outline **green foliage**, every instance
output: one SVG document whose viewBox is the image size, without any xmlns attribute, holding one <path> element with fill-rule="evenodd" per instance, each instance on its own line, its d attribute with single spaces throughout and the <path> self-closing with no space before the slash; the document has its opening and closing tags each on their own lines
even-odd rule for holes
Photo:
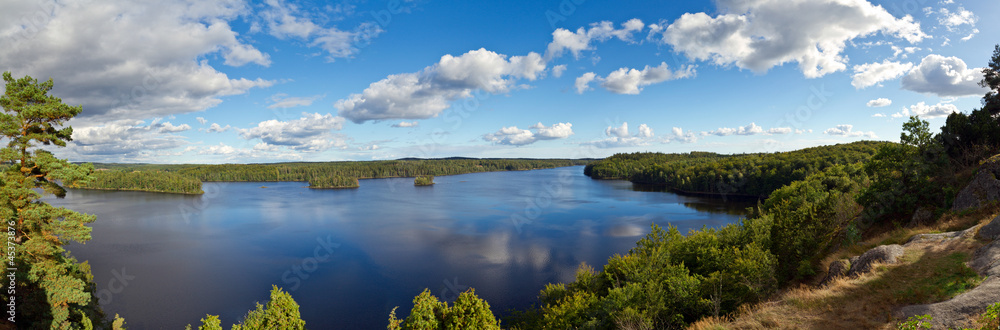
<svg viewBox="0 0 1000 330">
<path fill-rule="evenodd" d="M 933 318 L 929 315 L 916 315 L 910 317 L 904 322 L 898 323 L 897 329 L 902 330 L 932 329 L 932 325 L 929 321 Z"/>
<path fill-rule="evenodd" d="M 492 312 L 488 303 L 475 295 L 474 289 L 470 289 L 460 294 L 451 308 L 445 311 L 445 318 L 443 322 L 443 329 L 500 329 L 500 324 Z"/>
<path fill-rule="evenodd" d="M 414 298 L 413 303 L 414 305 L 404 323 L 403 324 L 405 329 L 436 329 L 440 328 L 445 315 L 445 312 L 448 308 L 447 304 L 438 300 L 437 297 L 433 296 L 427 288 L 422 293 Z"/>
<path fill-rule="evenodd" d="M 359 188 L 359 182 L 357 178 L 351 178 L 339 176 L 323 176 L 321 177 L 314 177 L 309 180 L 310 188 L 321 188 L 319 189 L 333 188 L 337 189 L 342 188 Z"/>
<path fill-rule="evenodd" d="M 83 108 L 67 106 L 58 98 L 47 94 L 53 87 L 52 79 L 41 83 L 30 77 L 15 79 L 6 71 L 2 76 L 6 84 L 5 92 L 0 98 L 0 139 L 8 140 L 6 146 L 0 150 L 0 218 L 11 231 L 7 240 L 15 244 L 14 255 L 7 259 L 7 267 L 16 268 L 17 288 L 14 294 L 18 302 L 18 324 L 20 328 L 43 329 L 53 328 L 70 329 L 86 329 L 95 325 L 104 326 L 103 315 L 94 296 L 93 280 L 88 263 L 78 263 L 63 247 L 71 242 L 85 242 L 89 240 L 91 230 L 87 225 L 95 220 L 94 216 L 82 214 L 63 208 L 56 208 L 39 200 L 46 193 L 62 198 L 66 192 L 60 184 L 74 185 L 85 181 L 92 168 L 89 164 L 75 165 L 55 157 L 47 151 L 39 149 L 40 145 L 65 146 L 66 141 L 71 141 L 72 127 L 60 127 L 67 121 L 81 112 Z"/>
<path fill-rule="evenodd" d="M 429 175 L 421 175 L 416 177 L 414 181 L 414 185 L 419 186 L 426 186 L 433 185 L 434 183 L 434 177 Z"/>
<path fill-rule="evenodd" d="M 266 305 L 262 305 L 258 302 L 255 309 L 250 311 L 239 323 L 232 326 L 232 330 L 294 329 L 300 330 L 305 329 L 305 322 L 301 319 L 299 311 L 299 306 L 294 300 L 289 293 L 276 286 L 272 286 L 270 294 L 270 298 Z M 201 325 L 197 328 L 200 330 L 222 330 L 221 322 L 218 316 L 214 315 L 206 315 L 206 317 L 201 319 Z"/>
<path fill-rule="evenodd" d="M 822 172 L 811 175 L 804 180 L 795 182 L 775 191 L 762 207 L 761 214 L 772 222 L 770 251 L 777 257 L 779 267 L 778 272 L 782 280 L 789 280 L 813 275 L 819 262 L 833 244 L 836 237 L 850 226 L 850 222 L 862 209 L 853 201 L 867 179 L 860 164 L 834 166 Z"/>
<path fill-rule="evenodd" d="M 712 153 L 696 152 L 688 154 L 671 154 L 649 153 L 617 154 L 606 159 L 594 162 L 585 168 L 585 174 L 598 179 L 624 179 L 639 183 L 661 184 L 682 192 L 724 195 L 742 195 L 758 197 L 766 197 L 773 191 L 794 181 L 801 180 L 810 174 L 835 165 L 863 162 L 875 154 L 879 146 L 885 143 L 863 141 L 854 143 L 810 148 L 795 151 L 764 154 L 720 155 Z"/>
<path fill-rule="evenodd" d="M 500 329 L 499 321 L 495 317 L 490 308 L 489 304 L 475 295 L 474 288 L 460 294 L 453 306 L 449 307 L 446 302 L 441 302 L 426 289 L 422 293 L 415 297 L 413 301 L 414 306 L 411 310 L 409 315 L 402 323 L 395 315 L 395 307 L 390 315 L 388 329 L 428 330 L 437 329 Z"/>
<path fill-rule="evenodd" d="M 910 116 L 908 122 L 903 124 L 903 131 L 900 139 L 903 144 L 919 148 L 925 148 L 933 143 L 933 136 L 929 129 L 929 122 L 921 120 L 916 116 Z"/>
<path fill-rule="evenodd" d="M 759 301 L 774 292 L 776 285 L 774 274 L 777 259 L 759 242 L 769 242 L 768 224 L 756 218 L 719 229 L 706 229 L 691 232 L 685 237 L 673 226 L 664 229 L 654 224 L 650 233 L 625 255 L 614 255 L 602 271 L 596 272 L 588 266 L 581 265 L 574 282 L 567 284 L 549 284 L 540 294 L 541 307 L 536 311 L 523 314 L 515 323 L 522 328 L 569 328 L 612 329 L 624 327 L 657 328 L 679 328 L 706 315 L 719 315 L 734 311 L 742 303 Z"/>
<path fill-rule="evenodd" d="M 198 330 L 222 330 L 221 321 L 218 316 L 214 315 L 206 315 L 206 317 L 201 319 L 202 324 L 198 328 Z"/>
<path fill-rule="evenodd" d="M 111 327 L 112 330 L 125 330 L 126 328 L 126 323 L 124 319 L 117 314 L 116 314 L 112 322 Z"/>
<path fill-rule="evenodd" d="M 1000 302 L 992 304 L 988 306 L 985 312 L 979 316 L 977 320 L 980 327 L 979 329 L 986 330 L 1000 329 Z"/>
<path fill-rule="evenodd" d="M 93 189 L 125 190 L 191 194 L 202 194 L 201 181 L 189 176 L 179 174 L 174 172 L 160 171 L 144 171 L 112 170 L 99 170 L 92 173 L 90 181 L 80 186 L 80 188 Z"/>
<path fill-rule="evenodd" d="M 986 67 L 984 67 L 982 71 L 985 77 L 978 83 L 981 86 L 989 89 L 988 93 L 983 97 L 984 108 L 983 109 L 994 116 L 1000 113 L 1000 45 L 995 45 L 995 48 L 991 58 Z"/>
<path fill-rule="evenodd" d="M 975 109 L 970 114 L 960 113 L 949 114 L 941 133 L 937 138 L 951 159 L 956 163 L 962 166 L 973 166 L 980 160 L 1000 152 L 1000 45 L 996 45 L 991 59 L 983 69 L 984 78 L 979 82 L 980 86 L 990 89 L 982 98 L 983 108 Z"/>
<path fill-rule="evenodd" d="M 865 207 L 866 218 L 873 221 L 884 219 L 904 219 L 915 211 L 918 206 L 926 206 L 934 208 L 945 207 L 946 201 L 941 195 L 942 184 L 931 184 L 934 176 L 938 174 L 944 166 L 938 160 L 939 153 L 934 152 L 936 145 L 926 138 L 927 122 L 912 116 L 904 128 L 909 130 L 910 134 L 904 132 L 900 138 L 907 144 L 885 144 L 865 165 L 864 170 L 871 179 L 871 184 L 858 197 L 858 203 Z"/>
<path fill-rule="evenodd" d="M 270 294 L 270 299 L 267 303 L 266 307 L 257 302 L 256 309 L 249 312 L 240 323 L 233 326 L 232 330 L 248 329 L 246 330 L 267 329 L 305 329 L 305 322 L 301 318 L 299 311 L 299 306 L 289 294 L 276 286 L 272 286 Z"/>
</svg>

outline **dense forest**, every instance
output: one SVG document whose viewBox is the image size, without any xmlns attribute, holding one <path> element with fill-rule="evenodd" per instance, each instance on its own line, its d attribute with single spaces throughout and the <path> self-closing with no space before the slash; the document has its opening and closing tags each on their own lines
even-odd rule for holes
<svg viewBox="0 0 1000 330">
<path fill-rule="evenodd" d="M 202 194 L 201 181 L 193 177 L 172 172 L 155 170 L 147 171 L 108 170 L 96 170 L 90 177 L 89 181 L 80 185 L 79 188 L 92 189 L 126 190 L 192 194 Z"/>
<path fill-rule="evenodd" d="M 728 155 L 703 152 L 695 152 L 684 154 L 641 153 L 619 154 L 586 165 L 585 174 L 596 179 L 622 179 L 640 183 L 665 185 L 679 192 L 719 195 L 741 195 L 757 197 L 766 197 L 773 191 L 792 182 L 805 179 L 809 174 L 816 173 L 834 165 L 861 163 L 876 153 L 882 142 L 862 141 L 855 143 L 816 147 L 787 152 Z"/>
<path fill-rule="evenodd" d="M 423 175 L 452 175 L 483 172 L 543 169 L 588 164 L 590 160 L 548 159 L 487 159 L 453 158 L 449 159 L 412 159 L 380 161 L 254 164 L 190 165 L 132 164 L 94 164 L 95 168 L 108 171 L 98 171 L 93 183 L 79 186 L 81 188 L 131 190 L 183 193 L 201 193 L 201 182 L 255 182 L 294 181 L 309 182 L 311 188 L 357 188 L 359 179 L 403 177 L 417 177 Z"/>
</svg>

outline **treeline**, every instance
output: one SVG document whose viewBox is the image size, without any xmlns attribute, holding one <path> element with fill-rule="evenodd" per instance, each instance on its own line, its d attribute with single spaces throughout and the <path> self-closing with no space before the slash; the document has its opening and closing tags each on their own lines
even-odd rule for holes
<svg viewBox="0 0 1000 330">
<path fill-rule="evenodd" d="M 792 182 L 805 179 L 809 174 L 816 173 L 832 166 L 862 162 L 876 153 L 883 142 L 863 141 L 855 143 L 816 147 L 787 152 L 732 155 L 722 155 L 704 152 L 695 152 L 683 154 L 642 153 L 620 154 L 586 165 L 585 174 L 597 179 L 623 179 L 638 183 L 665 185 L 680 192 L 722 195 L 742 195 L 758 197 L 766 197 L 773 191 Z"/>
<path fill-rule="evenodd" d="M 119 170 L 97 170 L 90 175 L 89 181 L 78 186 L 78 188 L 93 189 L 125 190 L 193 194 L 202 194 L 201 181 L 193 177 L 172 172 L 162 171 L 141 171 Z"/>
<path fill-rule="evenodd" d="M 207 165 L 187 166 L 178 170 L 179 173 L 192 176 L 206 182 L 219 181 L 298 181 L 307 182 L 314 178 L 320 178 L 328 176 L 337 176 L 362 179 L 400 177 L 415 177 L 421 175 L 451 175 L 481 172 L 506 171 L 541 169 L 588 164 L 586 160 L 548 159 L 432 159 L 428 160 L 402 160 L 380 161 L 308 163 L 253 164 L 239 165 Z"/>
<path fill-rule="evenodd" d="M 201 193 L 201 182 L 264 182 L 287 181 L 309 182 L 311 188 L 355 188 L 359 186 L 358 179 L 450 175 L 483 172 L 543 169 L 588 164 L 590 160 L 548 159 L 463 159 L 416 159 L 381 161 L 358 161 L 311 163 L 239 164 L 207 165 L 123 164 L 94 164 L 98 170 L 92 183 L 79 187 L 97 189 L 135 190 L 182 193 Z"/>
</svg>

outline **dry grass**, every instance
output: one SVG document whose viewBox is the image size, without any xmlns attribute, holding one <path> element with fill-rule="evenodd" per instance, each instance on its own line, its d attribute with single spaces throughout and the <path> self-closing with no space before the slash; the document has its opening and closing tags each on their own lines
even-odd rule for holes
<svg viewBox="0 0 1000 330">
<path fill-rule="evenodd" d="M 691 325 L 692 329 L 894 329 L 898 321 L 892 317 L 893 311 L 902 306 L 943 301 L 978 284 L 982 279 L 964 264 L 982 243 L 973 239 L 956 239 L 944 243 L 938 242 L 919 243 L 906 247 L 904 255 L 897 264 L 873 266 L 874 271 L 855 279 L 838 279 L 825 288 L 803 285 L 782 292 L 772 301 L 752 306 L 743 306 L 733 316 L 703 319 Z M 992 220 L 999 209 L 994 206 L 976 212 L 945 216 L 934 226 L 915 228 L 899 228 L 871 237 L 854 247 L 833 253 L 827 262 L 852 255 L 858 255 L 872 247 L 884 244 L 901 244 L 914 234 L 959 230 Z"/>
</svg>

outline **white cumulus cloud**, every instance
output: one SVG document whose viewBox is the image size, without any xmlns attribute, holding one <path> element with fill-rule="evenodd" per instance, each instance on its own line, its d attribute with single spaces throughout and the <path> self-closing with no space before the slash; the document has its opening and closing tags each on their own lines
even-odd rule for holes
<svg viewBox="0 0 1000 330">
<path fill-rule="evenodd" d="M 880 98 L 872 100 L 871 100 L 866 103 L 866 106 L 871 107 L 883 107 L 888 106 L 892 104 L 892 100 L 885 98 Z"/>
<path fill-rule="evenodd" d="M 606 128 L 604 133 L 608 138 L 581 143 L 584 145 L 591 145 L 600 148 L 614 148 L 649 145 L 655 140 L 653 130 L 646 124 L 639 124 L 638 131 L 635 135 L 630 135 L 627 122 L 624 122 L 618 126 L 613 125 Z"/>
<path fill-rule="evenodd" d="M 642 91 L 642 87 L 645 86 L 670 80 L 693 77 L 695 74 L 695 70 L 694 66 L 686 66 L 676 71 L 672 71 L 668 68 L 666 63 L 662 62 L 659 66 L 655 67 L 646 66 L 641 70 L 622 68 L 612 72 L 603 78 L 596 78 L 602 81 L 601 86 L 610 91 L 617 94 L 638 94 Z"/>
<path fill-rule="evenodd" d="M 485 49 L 481 49 L 468 52 L 460 56 L 444 55 L 439 62 L 416 73 L 394 74 L 372 84 L 361 93 L 351 94 L 335 103 L 339 115 L 356 123 L 395 119 L 425 119 L 435 117 L 450 106 L 451 101 L 472 97 L 474 91 L 480 90 L 492 93 L 502 93 L 513 89 L 518 78 L 534 80 L 544 71 L 545 65 L 538 53 L 530 53 L 525 56 L 508 57 Z"/>
<path fill-rule="evenodd" d="M 701 135 L 731 136 L 730 135 L 761 135 L 784 134 L 792 133 L 792 128 L 788 127 L 778 127 L 767 129 L 766 130 L 762 127 L 752 122 L 750 124 L 734 128 L 722 127 L 712 131 L 705 132 Z"/>
<path fill-rule="evenodd" d="M 238 66 L 253 63 L 265 66 L 270 64 L 269 57 L 241 39 L 228 22 L 248 12 L 249 8 L 241 1 L 192 2 L 175 0 L 138 2 L 123 0 L 92 1 L 69 0 L 54 2 L 43 11 L 36 5 L 21 6 L 8 2 L 0 5 L 0 40 L 4 40 L 0 52 L 0 62 L 16 76 L 51 77 L 56 83 L 52 94 L 59 95 L 67 104 L 82 104 L 85 110 L 74 121 L 74 127 L 97 126 L 116 120 L 138 120 L 201 111 L 222 103 L 221 97 L 246 93 L 250 88 L 271 86 L 274 82 L 257 78 L 234 78 L 218 70 L 203 59 L 210 56 L 222 56 L 225 65 Z M 40 17 L 34 24 L 21 25 L 20 17 Z"/>
<path fill-rule="evenodd" d="M 884 81 L 895 79 L 907 73 L 913 67 L 913 63 L 903 63 L 886 60 L 881 63 L 870 63 L 853 66 L 854 75 L 851 83 L 855 88 L 860 89 L 879 84 Z"/>
<path fill-rule="evenodd" d="M 531 144 L 543 140 L 547 140 L 564 139 L 574 134 L 571 123 L 558 123 L 548 127 L 539 122 L 528 129 L 520 129 L 515 126 L 507 127 L 503 127 L 496 132 L 483 135 L 482 138 L 485 141 L 503 145 L 508 145 L 521 146 Z"/>
<path fill-rule="evenodd" d="M 980 68 L 969 68 L 962 59 L 955 57 L 946 57 L 935 54 L 930 54 L 923 58 L 921 63 L 904 76 L 901 82 L 902 88 L 919 93 L 932 94 L 942 97 L 980 96 L 985 94 L 986 89 L 977 84 L 983 77 Z"/>
<path fill-rule="evenodd" d="M 898 19 L 881 7 L 865 1 L 819 0 L 721 0 L 716 2 L 721 13 L 713 17 L 705 13 L 686 13 L 665 28 L 658 39 L 692 59 L 710 61 L 718 65 L 733 65 L 760 73 L 778 65 L 795 62 L 806 77 L 813 78 L 847 69 L 847 58 L 842 54 L 848 41 L 873 35 L 879 33 L 916 43 L 928 37 L 910 15 Z"/>
<path fill-rule="evenodd" d="M 575 32 L 562 28 L 558 28 L 552 33 L 553 39 L 549 44 L 546 51 L 545 56 L 546 61 L 562 56 L 564 52 L 569 51 L 574 57 L 579 58 L 582 51 L 588 50 L 592 50 L 591 42 L 596 41 L 603 42 L 613 37 L 628 42 L 633 42 L 632 35 L 645 27 L 641 20 L 635 18 L 623 23 L 621 28 L 615 28 L 612 22 L 606 21 L 591 24 L 590 29 L 581 27 Z"/>
<path fill-rule="evenodd" d="M 342 148 L 346 147 L 347 141 L 342 136 L 334 135 L 332 131 L 342 129 L 344 118 L 328 114 L 322 115 L 318 113 L 303 113 L 301 118 L 289 121 L 269 120 L 258 123 L 256 127 L 245 129 L 238 129 L 240 136 L 247 140 L 258 139 L 263 143 L 270 145 L 286 147 L 290 150 L 311 152 L 328 150 L 335 147 Z"/>
<path fill-rule="evenodd" d="M 597 78 L 596 74 L 592 72 L 587 72 L 580 76 L 581 77 L 576 78 L 574 86 L 578 94 L 582 94 L 585 91 L 591 89 L 589 85 L 591 82 Z"/>
<path fill-rule="evenodd" d="M 838 125 L 832 128 L 827 129 L 822 133 L 829 135 L 835 136 L 856 137 L 865 137 L 871 139 L 878 139 L 877 135 L 871 131 L 867 132 L 861 131 L 853 131 L 853 125 L 844 124 L 842 125 Z"/>
<path fill-rule="evenodd" d="M 909 107 L 904 107 L 902 111 L 892 115 L 893 118 L 906 118 L 910 116 L 917 116 L 927 118 L 945 117 L 951 114 L 960 112 L 956 105 L 948 103 L 940 103 L 932 105 L 928 105 L 924 102 L 920 102 Z"/>
</svg>

